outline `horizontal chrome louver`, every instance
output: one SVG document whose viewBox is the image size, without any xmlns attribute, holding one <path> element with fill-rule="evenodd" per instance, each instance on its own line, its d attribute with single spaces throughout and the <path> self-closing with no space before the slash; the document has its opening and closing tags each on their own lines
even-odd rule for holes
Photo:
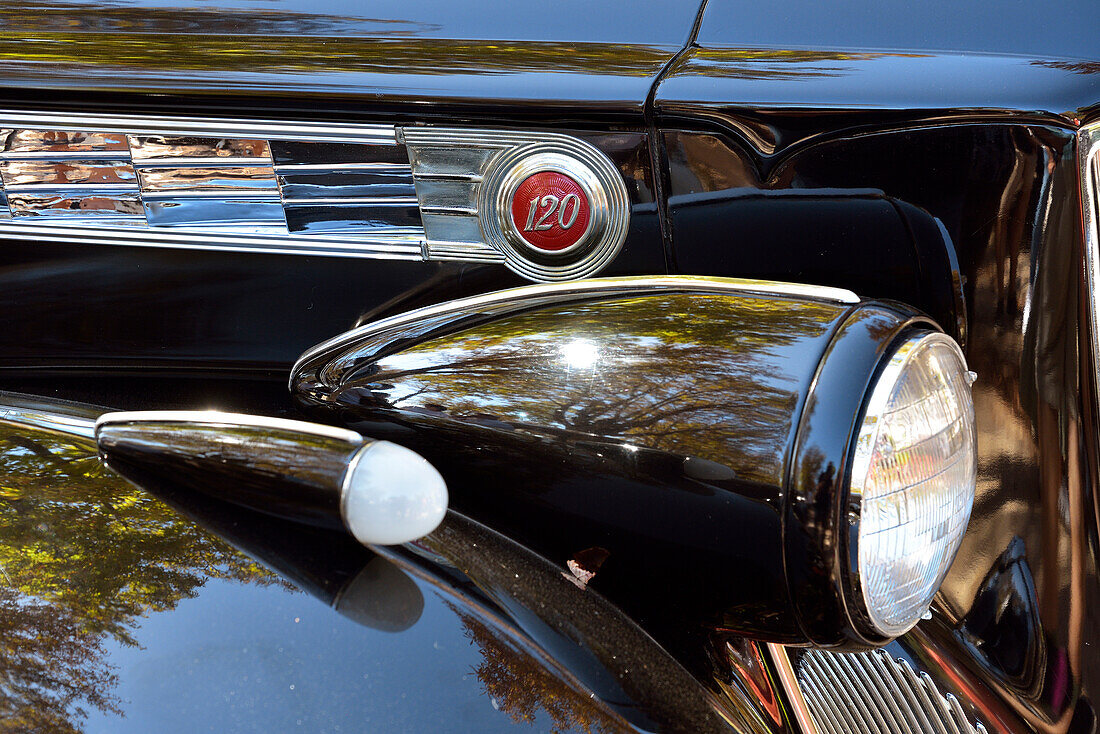
<svg viewBox="0 0 1100 734">
<path fill-rule="evenodd" d="M 971 723 L 957 699 L 950 694 L 942 695 L 928 675 L 914 671 L 907 661 L 893 658 L 883 650 L 851 654 L 811 650 L 802 655 L 798 663 L 798 685 L 818 729 L 823 734 L 850 734 L 855 731 L 876 734 L 986 734 L 986 728 L 979 722 Z"/>
<path fill-rule="evenodd" d="M 79 118 L 0 114 L 0 237 L 92 243 L 426 260 L 423 235 L 408 157 L 392 126 L 378 125 L 344 127 L 259 125 L 232 121 L 164 119 L 155 122 L 106 116 Z"/>
</svg>

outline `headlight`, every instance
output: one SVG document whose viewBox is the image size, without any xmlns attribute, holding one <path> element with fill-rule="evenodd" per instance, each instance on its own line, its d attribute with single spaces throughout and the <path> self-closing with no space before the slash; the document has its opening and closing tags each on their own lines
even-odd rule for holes
<svg viewBox="0 0 1100 734">
<path fill-rule="evenodd" d="M 850 501 L 853 507 L 858 503 L 856 552 L 858 579 L 868 617 L 881 634 L 893 637 L 911 628 L 925 612 L 955 556 L 969 520 L 976 480 L 976 439 L 970 381 L 962 353 L 952 339 L 940 333 L 922 333 L 907 339 L 892 355 L 874 387 L 865 410 L 852 461 Z"/>
</svg>

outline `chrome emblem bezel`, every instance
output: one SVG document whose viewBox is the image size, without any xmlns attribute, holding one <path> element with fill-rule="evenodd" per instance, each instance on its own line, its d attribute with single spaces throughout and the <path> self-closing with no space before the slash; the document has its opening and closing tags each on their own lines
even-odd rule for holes
<svg viewBox="0 0 1100 734">
<path fill-rule="evenodd" d="M 618 171 L 606 156 L 590 145 L 576 138 L 555 135 L 554 139 L 538 141 L 503 151 L 493 158 L 481 183 L 478 198 L 478 212 L 485 241 L 504 255 L 506 266 L 524 277 L 541 281 L 562 281 L 586 277 L 599 271 L 617 255 L 627 236 L 630 210 L 628 192 Z M 529 243 L 514 223 L 511 211 L 513 198 L 520 185 L 530 176 L 544 171 L 561 173 L 573 179 L 585 193 L 589 209 L 588 226 L 576 243 L 560 250 L 547 251 Z"/>
</svg>

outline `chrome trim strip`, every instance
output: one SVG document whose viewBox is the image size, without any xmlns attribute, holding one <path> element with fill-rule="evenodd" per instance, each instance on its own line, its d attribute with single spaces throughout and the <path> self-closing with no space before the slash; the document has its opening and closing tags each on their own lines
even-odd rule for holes
<svg viewBox="0 0 1100 734">
<path fill-rule="evenodd" d="M 126 158 L 83 160 L 74 159 L 64 162 L 33 160 L 18 160 L 0 161 L 0 174 L 10 191 L 17 186 L 62 186 L 67 187 L 80 185 L 91 186 L 138 186 L 137 175 L 130 161 Z"/>
<path fill-rule="evenodd" d="M 819 734 L 818 730 L 798 684 L 797 676 L 788 656 L 786 648 L 781 645 L 773 643 L 764 643 L 763 647 L 767 650 L 780 684 L 784 692 L 801 734 Z"/>
<path fill-rule="evenodd" d="M 1083 225 L 1087 294 L 1089 305 L 1089 325 L 1091 336 L 1094 377 L 1096 384 L 1100 387 L 1100 122 L 1083 128 L 1078 134 L 1078 145 L 1080 192 L 1083 216 Z"/>
<path fill-rule="evenodd" d="M 297 360 L 291 371 L 290 388 L 294 390 L 296 379 L 303 367 L 323 354 L 350 346 L 369 336 L 389 331 L 416 322 L 429 323 L 438 318 L 465 312 L 473 314 L 482 313 L 494 307 L 520 306 L 538 299 L 562 301 L 646 292 L 654 290 L 739 293 L 767 296 L 790 296 L 851 306 L 861 300 L 856 294 L 848 290 L 822 286 L 747 279 L 714 278 L 699 276 L 635 276 L 584 280 L 560 283 L 545 283 L 492 292 L 446 302 L 413 310 L 355 328 L 310 348 Z"/>
<path fill-rule="evenodd" d="M 478 212 L 477 208 L 473 207 L 453 206 L 421 206 L 421 211 L 425 214 L 456 215 L 471 216 L 476 216 Z"/>
<path fill-rule="evenodd" d="M 35 222 L 32 226 L 3 219 L 0 223 L 0 235 L 17 238 L 28 238 L 38 241 L 76 242 L 113 245 L 243 252 L 270 254 L 317 255 L 348 257 L 369 257 L 377 259 L 421 260 L 421 233 L 407 230 L 397 234 L 386 229 L 385 234 L 354 239 L 292 234 L 248 234 L 222 233 L 208 229 L 181 227 L 166 227 L 152 230 L 134 227 L 133 232 L 118 228 L 97 227 L 94 223 L 66 224 L 59 222 Z"/>
<path fill-rule="evenodd" d="M 107 412 L 101 415 L 94 421 L 94 429 L 98 430 L 101 426 L 136 422 L 151 423 L 191 423 L 207 425 L 219 425 L 242 426 L 302 433 L 344 441 L 353 444 L 360 444 L 366 439 L 360 434 L 350 430 L 327 425 L 282 418 L 225 412 L 215 410 L 199 411 L 177 410 Z"/>
<path fill-rule="evenodd" d="M 311 164 L 313 163 L 275 163 L 274 167 L 277 173 L 284 172 L 290 173 L 316 171 L 326 172 L 358 171 L 391 172 L 397 174 L 405 174 L 411 178 L 412 170 L 409 164 L 381 162 L 373 161 L 371 162 L 344 162 Z"/>
<path fill-rule="evenodd" d="M 0 423 L 58 432 L 84 439 L 94 439 L 95 422 L 98 417 L 108 410 L 93 406 L 36 396 L 0 391 Z"/>
<path fill-rule="evenodd" d="M 82 184 L 66 184 L 45 183 L 41 184 L 20 184 L 4 187 L 8 194 L 26 193 L 54 195 L 70 198 L 99 195 L 109 196 L 120 193 L 140 193 L 139 187 L 136 183 Z"/>
<path fill-rule="evenodd" d="M 479 174 L 431 173 L 433 172 L 417 172 L 416 177 L 421 180 L 449 182 L 469 182 L 476 183 L 482 181 L 484 177 Z"/>
<path fill-rule="evenodd" d="M 186 189 L 156 188 L 143 188 L 140 192 L 144 201 L 156 201 L 168 199 L 208 199 L 215 201 L 248 200 L 280 202 L 279 192 L 273 180 L 258 179 L 265 183 L 269 181 L 273 185 L 264 187 L 227 189 L 209 188 L 190 188 Z"/>
<path fill-rule="evenodd" d="M 94 130 L 74 130 L 56 131 L 46 130 L 36 126 L 28 128 L 17 128 L 4 131 L 3 139 L 0 143 L 0 150 L 10 153 L 32 152 L 112 151 L 128 152 L 129 144 L 125 135 L 110 133 Z"/>
<path fill-rule="evenodd" d="M 142 222 L 142 203 L 138 191 L 105 191 L 97 190 L 78 193 L 73 196 L 47 191 L 9 192 L 8 204 L 13 216 L 9 225 L 22 231 L 37 227 L 39 223 L 27 224 L 28 219 L 80 219 L 79 224 L 89 224 L 92 218 L 108 217 L 112 220 L 122 217 L 131 217 L 136 224 Z M 82 202 L 90 204 L 85 209 Z"/>
<path fill-rule="evenodd" d="M 370 144 L 397 145 L 395 125 L 379 124 L 340 124 L 309 122 L 264 122 L 236 119 L 166 117 L 131 117 L 114 115 L 35 112 L 0 110 L 0 126 L 6 128 L 24 128 L 67 131 L 83 128 L 102 132 L 132 135 L 194 135 L 213 138 L 241 137 L 313 142 L 350 142 Z"/>
<path fill-rule="evenodd" d="M 95 424 L 93 420 L 40 410 L 14 409 L 0 409 L 0 423 L 6 423 L 58 432 L 87 439 L 94 439 Z"/>
</svg>

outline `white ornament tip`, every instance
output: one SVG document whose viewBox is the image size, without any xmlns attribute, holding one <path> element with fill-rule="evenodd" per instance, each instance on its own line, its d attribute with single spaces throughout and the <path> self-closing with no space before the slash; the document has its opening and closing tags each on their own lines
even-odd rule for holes
<svg viewBox="0 0 1100 734">
<path fill-rule="evenodd" d="M 448 492 L 442 476 L 427 460 L 407 448 L 385 441 L 376 441 L 361 449 L 352 461 L 344 481 L 341 508 L 344 522 L 354 537 L 363 544 L 394 545 L 416 540 L 432 532 L 443 521 L 448 505 Z"/>
</svg>

